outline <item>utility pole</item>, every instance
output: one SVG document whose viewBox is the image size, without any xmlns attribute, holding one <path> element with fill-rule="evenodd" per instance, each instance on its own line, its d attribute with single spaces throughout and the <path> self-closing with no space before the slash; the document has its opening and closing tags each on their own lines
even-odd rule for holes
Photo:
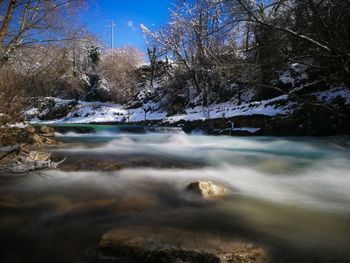
<svg viewBox="0 0 350 263">
<path fill-rule="evenodd" d="M 110 24 L 111 30 L 111 48 L 113 51 L 114 45 L 114 28 L 116 25 L 112 19 L 111 21 L 111 26 Z"/>
</svg>

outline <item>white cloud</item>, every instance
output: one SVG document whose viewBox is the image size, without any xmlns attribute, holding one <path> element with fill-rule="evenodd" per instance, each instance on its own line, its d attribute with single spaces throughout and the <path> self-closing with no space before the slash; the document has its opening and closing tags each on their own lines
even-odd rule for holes
<svg viewBox="0 0 350 263">
<path fill-rule="evenodd" d="M 133 30 L 134 31 L 136 31 L 136 26 L 135 26 L 133 21 L 131 20 L 130 19 L 127 23 L 127 26 Z"/>
<path fill-rule="evenodd" d="M 135 27 L 134 26 L 134 24 L 132 20 L 131 20 L 127 22 L 127 26 L 131 28 Z"/>
</svg>

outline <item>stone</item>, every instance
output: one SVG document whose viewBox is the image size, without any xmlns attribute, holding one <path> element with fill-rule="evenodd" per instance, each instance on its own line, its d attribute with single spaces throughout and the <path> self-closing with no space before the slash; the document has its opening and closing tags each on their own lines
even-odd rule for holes
<svg viewBox="0 0 350 263">
<path fill-rule="evenodd" d="M 210 181 L 195 181 L 197 182 L 190 183 L 186 188 L 188 191 L 198 195 L 205 199 L 218 199 L 226 197 L 230 194 L 230 191 L 226 188 L 222 186 L 217 185 Z"/>
<path fill-rule="evenodd" d="M 3 154 L 0 160 L 0 172 L 13 173 L 24 173 L 36 170 L 50 168 L 55 168 L 63 161 L 56 163 L 51 160 L 51 155 L 43 150 L 45 146 L 58 144 L 54 139 L 38 134 L 38 131 L 33 127 L 29 126 L 24 128 L 10 127 L 0 127 L 0 146 L 11 147 L 10 151 Z"/>
<path fill-rule="evenodd" d="M 268 250 L 249 242 L 238 240 L 229 240 L 210 233 L 171 228 L 159 228 L 153 229 L 147 228 L 138 227 L 130 229 L 113 229 L 105 233 L 102 237 L 99 246 L 93 253 L 96 260 L 108 260 L 103 262 L 120 262 L 129 263 L 133 262 L 146 263 L 166 262 L 191 263 L 263 263 L 268 262 Z"/>
<path fill-rule="evenodd" d="M 30 126 L 25 128 L 7 127 L 0 127 L 0 146 L 2 147 L 7 146 L 11 146 L 21 144 L 27 144 L 40 146 L 49 145 L 54 145 L 58 143 L 53 139 L 49 137 L 55 133 L 49 128 L 45 131 L 51 134 L 43 134 L 39 131 L 36 131 L 34 127 Z"/>
<path fill-rule="evenodd" d="M 55 136 L 55 132 L 54 128 L 46 126 L 42 126 L 41 128 L 40 126 L 40 133 L 44 136 L 53 137 Z"/>
<path fill-rule="evenodd" d="M 44 141 L 43 137 L 39 136 L 41 135 L 35 134 L 32 136 L 32 142 L 37 145 L 41 145 L 40 146 L 44 145 Z"/>
<path fill-rule="evenodd" d="M 1 131 L 0 132 L 0 146 L 2 147 L 15 145 L 17 143 L 16 136 L 12 136 L 12 134 Z"/>
<path fill-rule="evenodd" d="M 0 161 L 0 172 L 13 173 L 17 174 L 22 173 L 49 168 L 56 168 L 60 163 L 53 162 L 51 159 L 51 154 L 43 151 L 35 150 L 31 150 L 35 147 L 29 145 L 21 144 L 18 148 L 14 148 L 14 151 L 8 155 Z"/>
<path fill-rule="evenodd" d="M 19 146 L 19 152 L 23 154 L 27 154 L 27 155 L 33 150 L 33 146 L 29 144 L 23 143 L 22 142 Z"/>
<path fill-rule="evenodd" d="M 35 134 L 35 128 L 33 126 L 29 126 L 24 129 L 27 133 L 33 134 L 34 132 Z"/>
<path fill-rule="evenodd" d="M 45 137 L 44 136 L 45 140 L 44 141 L 46 145 L 58 145 L 59 143 L 59 142 L 51 138 Z"/>
<path fill-rule="evenodd" d="M 38 101 L 37 101 L 35 106 L 37 107 L 40 113 L 37 117 L 41 120 L 49 120 L 60 119 L 65 117 L 76 107 L 77 103 L 76 101 L 70 101 L 66 103 L 64 103 L 57 101 L 56 102 L 54 98 L 44 98 Z"/>
<path fill-rule="evenodd" d="M 51 155 L 45 152 L 37 151 L 30 151 L 28 155 L 28 158 L 33 161 L 41 162 L 45 162 L 50 161 Z"/>
</svg>

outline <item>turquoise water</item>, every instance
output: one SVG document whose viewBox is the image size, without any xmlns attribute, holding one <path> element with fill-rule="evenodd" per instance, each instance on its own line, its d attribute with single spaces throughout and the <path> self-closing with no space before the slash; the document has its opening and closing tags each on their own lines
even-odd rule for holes
<svg viewBox="0 0 350 263">
<path fill-rule="evenodd" d="M 5 262 L 90 262 L 86 256 L 88 251 L 97 245 L 104 232 L 114 227 L 133 228 L 137 226 L 157 227 L 169 227 L 222 235 L 234 239 L 238 238 L 264 245 L 269 249 L 273 262 L 349 262 L 350 226 L 350 137 L 310 138 L 234 137 L 193 136 L 171 129 L 158 130 L 157 134 L 146 130 L 142 133 L 126 133 L 117 128 L 96 127 L 92 133 L 60 132 L 57 137 L 63 144 L 51 148 L 55 159 L 68 158 L 58 169 L 21 176 L 11 176 L 1 175 L 0 194 L 0 253 Z M 203 202 L 192 199 L 183 192 L 187 184 L 196 180 L 209 180 L 226 186 L 233 193 L 232 198 L 218 202 Z"/>
</svg>

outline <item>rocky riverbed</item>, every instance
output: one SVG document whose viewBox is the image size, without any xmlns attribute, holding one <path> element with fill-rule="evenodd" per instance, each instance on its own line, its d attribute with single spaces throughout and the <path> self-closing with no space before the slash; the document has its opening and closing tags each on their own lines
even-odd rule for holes
<svg viewBox="0 0 350 263">
<path fill-rule="evenodd" d="M 1 152 L 0 161 L 0 171 L 4 173 L 8 172 L 11 173 L 22 173 L 49 168 L 56 168 L 59 163 L 55 163 L 51 158 L 51 154 L 47 151 L 46 147 L 50 145 L 56 145 L 59 143 L 53 138 L 55 134 L 54 129 L 45 126 L 36 128 L 29 126 L 22 127 L 4 127 L 0 128 L 0 147 Z"/>
</svg>

